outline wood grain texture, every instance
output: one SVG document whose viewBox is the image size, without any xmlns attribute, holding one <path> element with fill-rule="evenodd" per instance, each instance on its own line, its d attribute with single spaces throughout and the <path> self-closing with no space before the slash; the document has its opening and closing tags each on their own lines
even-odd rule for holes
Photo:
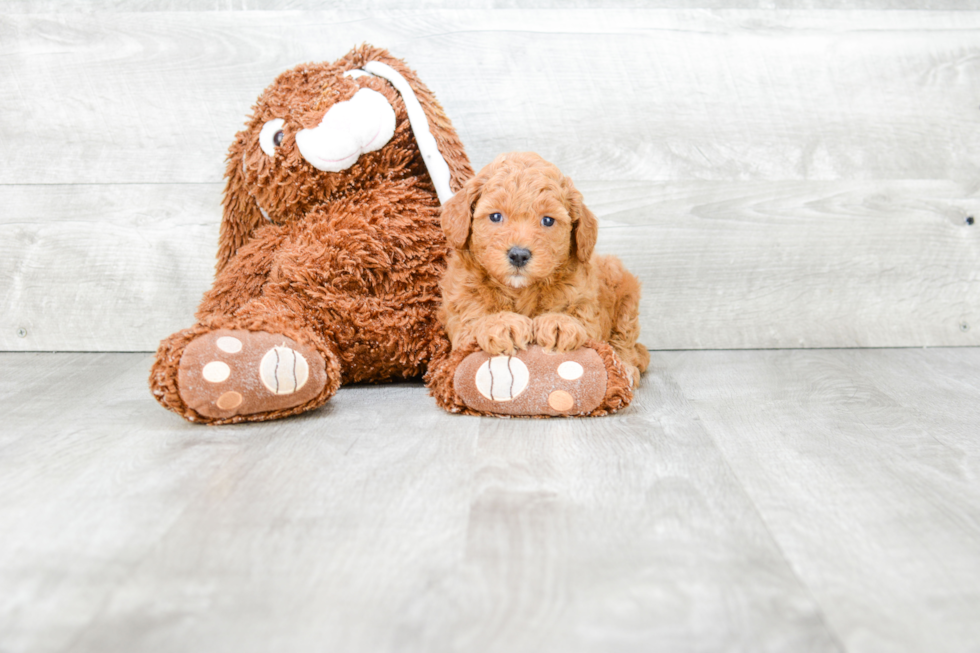
<svg viewBox="0 0 980 653">
<path fill-rule="evenodd" d="M 975 436 L 980 417 L 980 348 L 955 349 L 684 352 L 657 353 L 631 408 L 614 416 L 585 420 L 505 420 L 452 416 L 438 410 L 420 385 L 346 386 L 321 410 L 279 422 L 210 428 L 191 424 L 157 406 L 144 386 L 150 358 L 144 354 L 0 354 L 0 409 L 0 587 L 0 649 L 9 653 L 60 651 L 433 651 L 566 653 L 648 651 L 971 651 L 980 637 L 980 447 Z"/>
<path fill-rule="evenodd" d="M 935 346 L 980 344 L 980 230 L 964 218 L 980 214 L 978 188 L 946 182 L 834 182 L 671 183 L 611 182 L 581 184 L 587 202 L 602 218 L 598 251 L 618 254 L 644 284 L 641 305 L 642 342 L 652 349 Z"/>
<path fill-rule="evenodd" d="M 277 422 L 221 428 L 195 426 L 156 406 L 144 386 L 150 357 L 131 354 L 22 354 L 0 353 L 0 394 L 6 427 L 0 435 L 0 592 L 0 646 L 5 651 L 267 651 L 455 651 L 546 652 L 680 650 L 839 651 L 832 633 L 674 381 L 658 371 L 651 373 L 629 413 L 592 420 L 499 420 L 452 416 L 437 409 L 419 385 L 346 387 L 320 411 Z"/>
<path fill-rule="evenodd" d="M 412 64 L 444 103 L 477 167 L 504 150 L 534 149 L 580 179 L 619 180 L 953 179 L 960 182 L 977 179 L 980 115 L 975 90 L 980 84 L 980 12 L 609 10 L 533 10 L 261 12 L 163 12 L 148 21 L 143 13 L 0 15 L 0 81 L 9 91 L 0 96 L 0 183 L 195 183 L 220 181 L 223 154 L 255 98 L 280 70 L 305 61 L 333 59 L 363 40 L 385 45 Z"/>
<path fill-rule="evenodd" d="M 260 11 L 315 10 L 322 9 L 325 3 L 320 0 L 5 0 L 3 8 L 4 13 L 125 12 L 222 11 Z M 838 9 L 851 10 L 855 9 L 917 11 L 957 10 L 970 11 L 977 9 L 973 0 L 685 0 L 644 0 L 642 8 L 691 9 L 760 9 L 765 10 Z M 620 8 L 635 9 L 638 3 L 621 0 L 339 0 L 328 3 L 333 9 L 360 10 L 505 9 L 548 9 L 558 11 L 573 9 Z"/>
<path fill-rule="evenodd" d="M 619 255 L 644 284 L 641 312 L 642 342 L 653 349 L 954 345 L 980 345 L 980 226 L 965 223 L 965 215 L 980 215 L 977 188 L 948 182 L 698 182 L 676 183 L 576 181 L 601 223 L 598 251 Z M 0 186 L 0 277 L 0 350 L 149 351 L 171 332 L 191 325 L 198 300 L 210 284 L 220 215 L 220 184 L 164 184 L 158 185 Z"/>
<path fill-rule="evenodd" d="M 160 339 L 175 331 L 193 325 L 193 312 L 212 279 L 220 215 L 220 185 L 162 184 L 156 185 L 0 186 L 0 205 L 5 207 L 0 216 L 0 350 L 154 351 Z"/>
<path fill-rule="evenodd" d="M 156 13 L 104 12 L 0 14 L 0 183 L 0 350 L 151 351 L 162 337 L 189 324 L 195 305 L 210 282 L 224 152 L 258 93 L 280 70 L 302 61 L 334 58 L 362 39 L 384 44 L 411 62 L 443 101 L 478 167 L 503 150 L 535 149 L 558 164 L 586 191 L 586 199 L 603 220 L 600 250 L 621 255 L 644 282 L 643 339 L 654 349 L 777 347 L 980 345 L 979 227 L 965 224 L 978 208 L 980 12 L 852 10 L 485 10 L 179 11 L 179 4 L 137 4 Z M 232 3 L 214 9 L 252 9 L 257 5 Z"/>
<path fill-rule="evenodd" d="M 976 437 L 980 414 L 976 398 L 980 389 L 980 349 L 950 350 L 671 353 L 655 356 L 655 364 L 677 379 L 706 429 L 721 449 L 792 566 L 808 586 L 847 651 L 974 651 L 980 639 L 980 445 Z"/>
</svg>

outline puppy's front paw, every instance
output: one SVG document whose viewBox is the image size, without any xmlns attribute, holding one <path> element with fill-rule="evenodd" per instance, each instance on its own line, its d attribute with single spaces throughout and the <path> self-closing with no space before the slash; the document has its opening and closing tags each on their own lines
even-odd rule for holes
<svg viewBox="0 0 980 653">
<path fill-rule="evenodd" d="M 510 312 L 501 312 L 482 318 L 475 328 L 476 341 L 484 351 L 492 355 L 499 355 L 503 354 L 514 355 L 518 349 L 526 349 L 532 340 L 534 331 L 531 319 L 525 316 Z"/>
<path fill-rule="evenodd" d="M 558 313 L 549 313 L 536 317 L 533 322 L 534 337 L 537 344 L 550 351 L 566 352 L 578 349 L 587 341 L 588 335 L 585 328 L 579 320 L 571 316 Z"/>
</svg>

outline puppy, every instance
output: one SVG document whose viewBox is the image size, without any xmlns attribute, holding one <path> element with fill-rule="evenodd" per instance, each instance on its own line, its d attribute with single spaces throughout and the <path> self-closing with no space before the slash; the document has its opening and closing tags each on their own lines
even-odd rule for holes
<svg viewBox="0 0 980 653">
<path fill-rule="evenodd" d="M 589 339 L 607 342 L 630 369 L 635 387 L 650 361 L 646 348 L 638 343 L 640 284 L 616 257 L 593 254 L 599 224 L 572 183 L 558 168 L 534 153 L 510 153 L 499 156 L 466 183 L 465 187 L 442 207 L 441 224 L 453 251 L 441 284 L 442 304 L 439 316 L 455 349 L 475 343 L 490 355 L 512 354 L 535 343 L 550 351 L 565 352 L 579 348 Z"/>
</svg>

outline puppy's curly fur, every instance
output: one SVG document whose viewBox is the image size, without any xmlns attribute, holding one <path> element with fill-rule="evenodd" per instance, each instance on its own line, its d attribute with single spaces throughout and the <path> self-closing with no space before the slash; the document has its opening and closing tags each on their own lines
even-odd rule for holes
<svg viewBox="0 0 980 653">
<path fill-rule="evenodd" d="M 638 342 L 640 283 L 615 256 L 600 256 L 593 253 L 598 231 L 597 219 L 583 203 L 582 195 L 558 168 L 534 153 L 510 153 L 501 155 L 483 169 L 442 208 L 441 223 L 453 250 L 441 286 L 443 303 L 439 315 L 455 350 L 476 345 L 492 355 L 511 354 L 534 343 L 553 351 L 571 351 L 591 340 L 608 342 L 632 374 L 635 386 L 649 363 L 649 352 Z"/>
</svg>

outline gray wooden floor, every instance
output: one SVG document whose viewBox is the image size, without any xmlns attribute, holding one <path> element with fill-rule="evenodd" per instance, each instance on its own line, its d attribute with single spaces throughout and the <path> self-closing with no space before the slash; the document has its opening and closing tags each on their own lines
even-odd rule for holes
<svg viewBox="0 0 980 653">
<path fill-rule="evenodd" d="M 0 652 L 67 651 L 556 651 L 978 651 L 980 642 L 980 348 L 948 349 L 654 352 L 652 368 L 632 408 L 608 419 L 539 421 L 468 418 L 441 413 L 418 384 L 344 388 L 326 407 L 309 415 L 273 423 L 213 428 L 191 425 L 155 405 L 144 385 L 150 355 L 0 353 Z"/>
</svg>

